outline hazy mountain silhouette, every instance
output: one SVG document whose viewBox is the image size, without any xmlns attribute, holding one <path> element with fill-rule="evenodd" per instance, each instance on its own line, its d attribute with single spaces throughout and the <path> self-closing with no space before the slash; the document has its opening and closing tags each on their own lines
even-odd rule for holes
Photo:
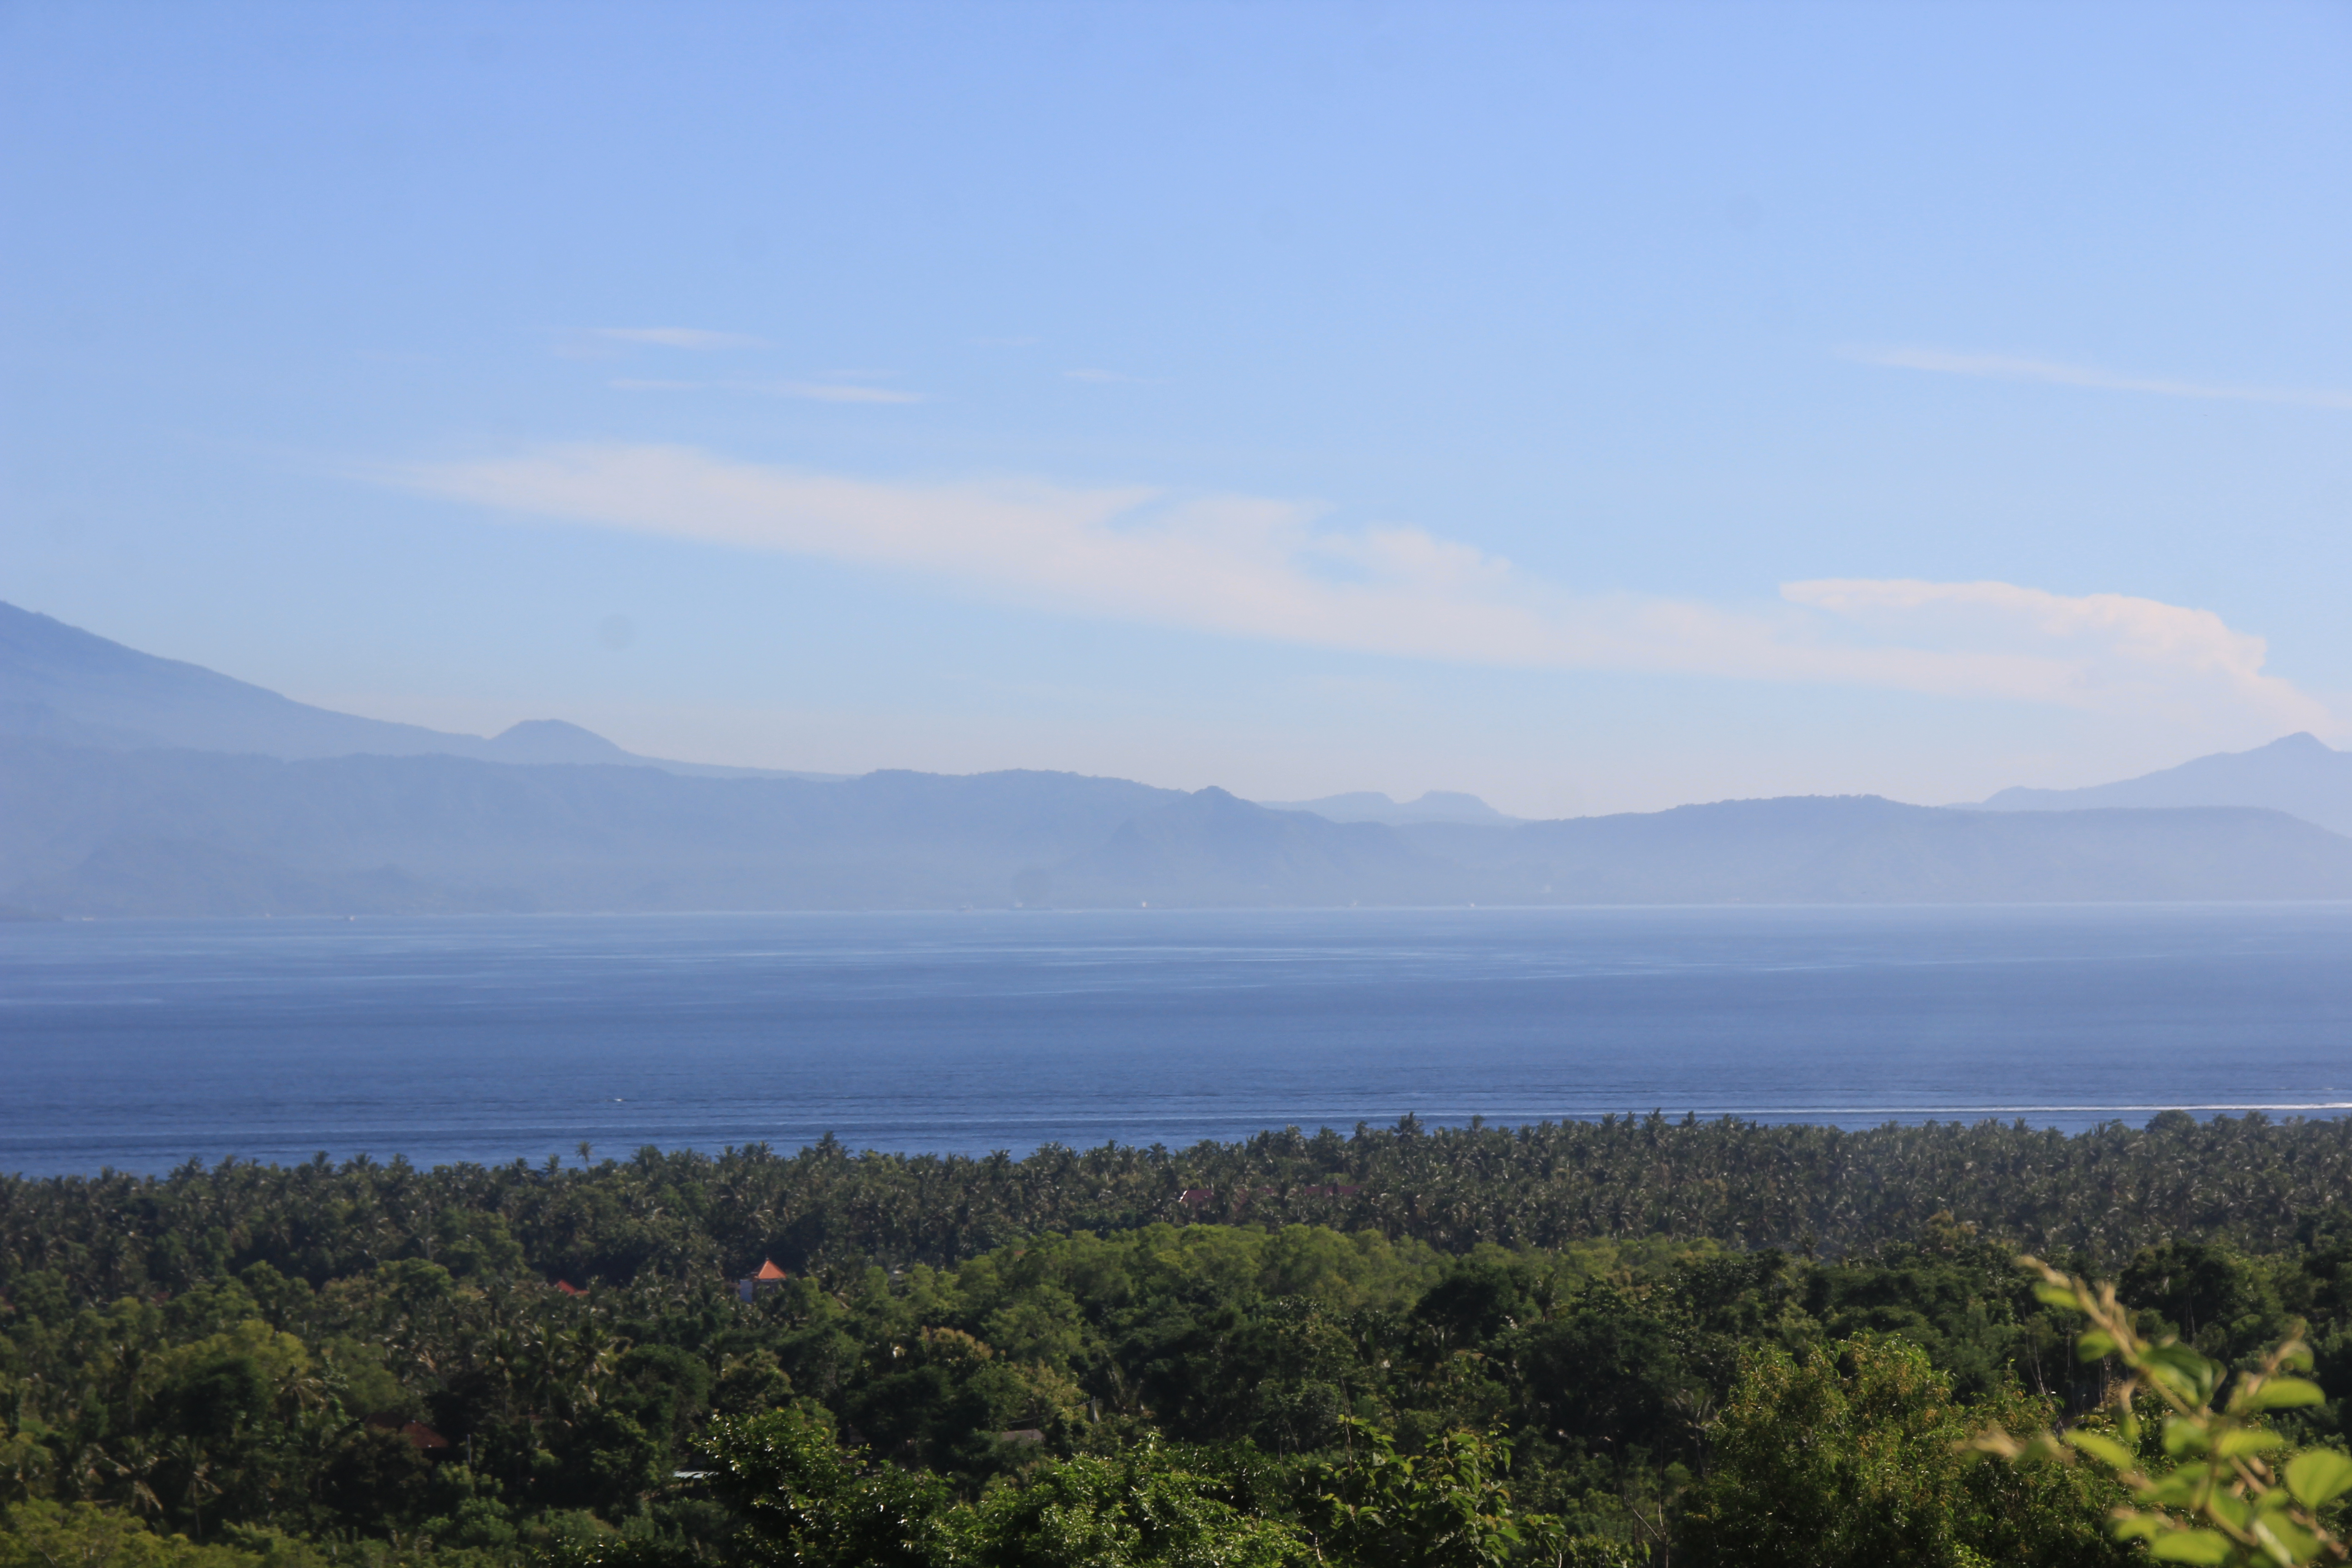
<svg viewBox="0 0 2352 1568">
<path fill-rule="evenodd" d="M 2213 754 L 2126 781 L 2066 790 L 2009 788 L 1982 802 L 1980 809 L 2001 811 L 2074 810 L 2096 807 L 2259 806 L 2282 811 L 2339 833 L 2352 833 L 2352 753 L 2336 751 L 2308 733 L 2297 733 L 2245 752 Z"/>
<path fill-rule="evenodd" d="M 1222 789 L 1208 788 L 1170 803 L 1124 823 L 1107 842 L 1064 863 L 1038 890 L 1045 901 L 1082 904 L 1284 905 L 1406 904 L 1460 900 L 1464 883 L 1458 868 L 1418 849 L 1384 824 L 1334 822 L 1309 811 L 1273 809 L 1238 799 Z"/>
<path fill-rule="evenodd" d="M 1382 792 L 1356 792 L 1297 802 L 1256 802 L 1271 811 L 1309 812 L 1338 823 L 1377 822 L 1397 826 L 1433 821 L 1492 826 L 1510 826 L 1521 820 L 1497 811 L 1475 795 L 1459 792 L 1430 791 L 1412 802 L 1397 802 Z"/>
<path fill-rule="evenodd" d="M 42 911 L 91 915 L 901 908 L 1517 903 L 1988 901 L 2352 898 L 2352 840 L 2273 811 L 2219 808 L 2000 814 L 1900 805 L 1872 798 L 1743 802 L 1508 827 L 1336 824 L 1308 813 L 1273 812 L 1213 789 L 1186 795 L 1117 780 L 1023 772 L 958 777 L 884 772 L 845 783 L 689 777 L 634 766 L 500 764 L 440 755 L 285 760 L 185 751 L 118 751 L 0 739 L 0 903 Z"/>
<path fill-rule="evenodd" d="M 561 720 L 522 721 L 488 741 L 481 754 L 485 759 L 524 764 L 576 764 L 637 765 L 646 762 L 588 730 Z"/>
<path fill-rule="evenodd" d="M 632 766 L 499 764 L 439 755 L 296 760 L 181 751 L 116 752 L 0 739 L 0 901 L 68 913 L 221 912 L 185 894 L 197 868 L 235 863 L 255 913 L 305 912 L 321 887 L 348 890 L 351 913 L 434 908 L 567 910 L 935 907 L 1013 901 L 1020 871 L 1058 863 L 1106 841 L 1126 822 L 1177 795 L 1123 781 L 1017 772 L 962 778 L 883 772 L 837 784 L 789 779 L 708 779 Z M 338 879 L 387 872 L 405 879 L 362 889 Z"/>
<path fill-rule="evenodd" d="M 2352 839 L 2273 809 L 2149 803 L 2144 809 L 1992 810 L 1917 807 L 1865 796 L 1746 801 L 1568 821 L 1514 823 L 1468 796 L 1331 797 L 1307 810 L 1272 809 L 1211 788 L 1189 795 L 1120 780 L 1024 771 L 956 777 L 885 771 L 842 782 L 651 763 L 572 724 L 536 721 L 485 741 L 327 712 L 189 665 L 153 658 L 37 616 L 0 606 L 0 909 L 72 915 L 235 915 L 1049 906 L 2013 901 L 2352 898 Z M 2211 759 L 2110 791 L 2235 768 L 2232 778 L 2316 778 L 2346 759 L 2304 736 L 2242 757 Z M 1383 808 L 1421 819 L 1334 821 L 1330 814 Z"/>
<path fill-rule="evenodd" d="M 345 714 L 305 704 L 193 664 L 150 656 L 34 612 L 0 602 L 0 734 L 116 749 L 166 747 L 260 755 L 293 760 L 359 754 L 393 755 L 446 754 L 518 763 L 605 763 L 717 776 L 834 777 L 695 764 L 636 756 L 574 724 L 530 720 L 488 739 Z"/>
</svg>

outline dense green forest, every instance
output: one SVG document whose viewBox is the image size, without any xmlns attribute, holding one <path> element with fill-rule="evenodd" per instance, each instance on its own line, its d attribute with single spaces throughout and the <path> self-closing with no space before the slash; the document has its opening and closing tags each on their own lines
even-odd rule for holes
<svg viewBox="0 0 2352 1568">
<path fill-rule="evenodd" d="M 2352 1381 L 2352 1125 L 2170 1116 L 2073 1137 L 2000 1124 L 1840 1131 L 1643 1118 L 1511 1129 L 1293 1131 L 1178 1151 L 1114 1147 L 974 1160 L 762 1150 L 419 1171 L 401 1162 L 186 1167 L 167 1176 L 0 1180 L 0 1568 L 427 1563 L 2104 1563 L 2147 1554 L 2107 1538 L 2118 1483 L 2086 1468 L 2007 1465 L 1969 1450 L 1973 1435 L 2095 1415 L 2118 1373 L 2073 1353 L 2082 1316 L 2037 1294 L 2020 1250 L 2116 1281 L 2142 1327 L 2240 1370 L 2298 1330 L 2311 1344 L 2315 1402 L 2279 1416 L 2295 1442 L 2336 1443 Z M 787 1278 L 740 1288 L 766 1262 Z"/>
</svg>

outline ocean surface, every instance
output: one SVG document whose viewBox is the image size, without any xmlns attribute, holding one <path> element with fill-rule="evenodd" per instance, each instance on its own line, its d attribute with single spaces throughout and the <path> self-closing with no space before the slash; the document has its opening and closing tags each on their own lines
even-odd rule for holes
<svg viewBox="0 0 2352 1568">
<path fill-rule="evenodd" d="M 1651 1110 L 1844 1124 L 1994 1118 L 2075 1129 L 2167 1110 L 2337 1116 L 2352 1109 L 2352 905 L 2137 907 L 883 914 L 99 922 L 0 925 L 0 1172 L 164 1171 L 185 1161 L 404 1155 L 419 1163 L 625 1154 L 639 1147 L 796 1146 L 831 1132 L 854 1148 L 955 1152 L 1238 1137 L 1267 1127 L 1531 1121 Z"/>
</svg>

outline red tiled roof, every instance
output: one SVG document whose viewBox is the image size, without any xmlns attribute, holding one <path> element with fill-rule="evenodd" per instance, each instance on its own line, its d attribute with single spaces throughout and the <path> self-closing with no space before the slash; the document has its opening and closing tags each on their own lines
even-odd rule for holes
<svg viewBox="0 0 2352 1568">
<path fill-rule="evenodd" d="M 763 1260 L 762 1267 L 752 1278 L 761 1280 L 782 1280 L 788 1278 L 787 1274 L 780 1268 L 771 1260 Z"/>
<path fill-rule="evenodd" d="M 406 1419 L 396 1414 L 377 1414 L 366 1417 L 364 1424 L 371 1427 L 397 1432 L 417 1448 L 425 1450 L 450 1447 L 449 1440 L 420 1422 Z"/>
</svg>

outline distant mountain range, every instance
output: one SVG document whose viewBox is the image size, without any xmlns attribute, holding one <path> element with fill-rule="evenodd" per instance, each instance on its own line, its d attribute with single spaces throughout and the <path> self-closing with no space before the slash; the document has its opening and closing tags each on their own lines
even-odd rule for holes
<svg viewBox="0 0 2352 1568">
<path fill-rule="evenodd" d="M 535 721 L 488 740 L 333 714 L 190 665 L 157 659 L 37 615 L 0 605 L 0 906 L 61 916 L 239 915 L 893 908 L 2022 901 L 2352 898 L 2352 837 L 2245 800 L 2084 802 L 2095 809 L 2049 808 L 2050 792 L 2007 792 L 1977 808 L 1923 808 L 1870 797 L 1791 797 L 1551 822 L 1517 822 L 1465 795 L 1342 795 L 1286 806 L 1071 774 L 1015 772 L 958 777 L 885 771 L 855 778 L 708 768 L 635 756 L 573 725 Z M 2351 760 L 2303 736 L 2236 758 L 2215 758 L 2106 790 L 2126 792 L 2200 769 L 2199 788 L 2228 795 L 2231 776 L 2271 783 Z"/>
<path fill-rule="evenodd" d="M 197 666 L 145 654 L 38 614 L 0 602 L 0 735 L 111 750 L 181 748 L 300 760 L 365 753 L 386 756 L 436 754 L 521 764 L 578 763 L 653 767 L 674 773 L 711 776 L 835 778 L 843 775 L 786 773 L 673 762 L 637 756 L 579 726 L 554 720 L 524 721 L 489 739 L 353 716 L 307 705 Z"/>
<path fill-rule="evenodd" d="M 2261 806 L 2281 811 L 2342 834 L 2352 834 L 2352 753 L 2336 752 L 2308 733 L 2296 733 L 2247 752 L 2210 754 L 2171 768 L 2118 783 L 2065 790 L 2009 788 L 1981 803 L 1982 810 L 2043 811 L 2108 807 L 2149 808 L 2227 805 Z"/>
<path fill-rule="evenodd" d="M 1337 823 L 1370 822 L 1399 826 L 1434 822 L 1509 826 L 1522 820 L 1496 810 L 1475 795 L 1455 792 L 1432 791 L 1411 802 L 1398 802 L 1382 793 L 1355 792 L 1299 802 L 1258 802 L 1269 810 L 1309 812 Z"/>
</svg>

